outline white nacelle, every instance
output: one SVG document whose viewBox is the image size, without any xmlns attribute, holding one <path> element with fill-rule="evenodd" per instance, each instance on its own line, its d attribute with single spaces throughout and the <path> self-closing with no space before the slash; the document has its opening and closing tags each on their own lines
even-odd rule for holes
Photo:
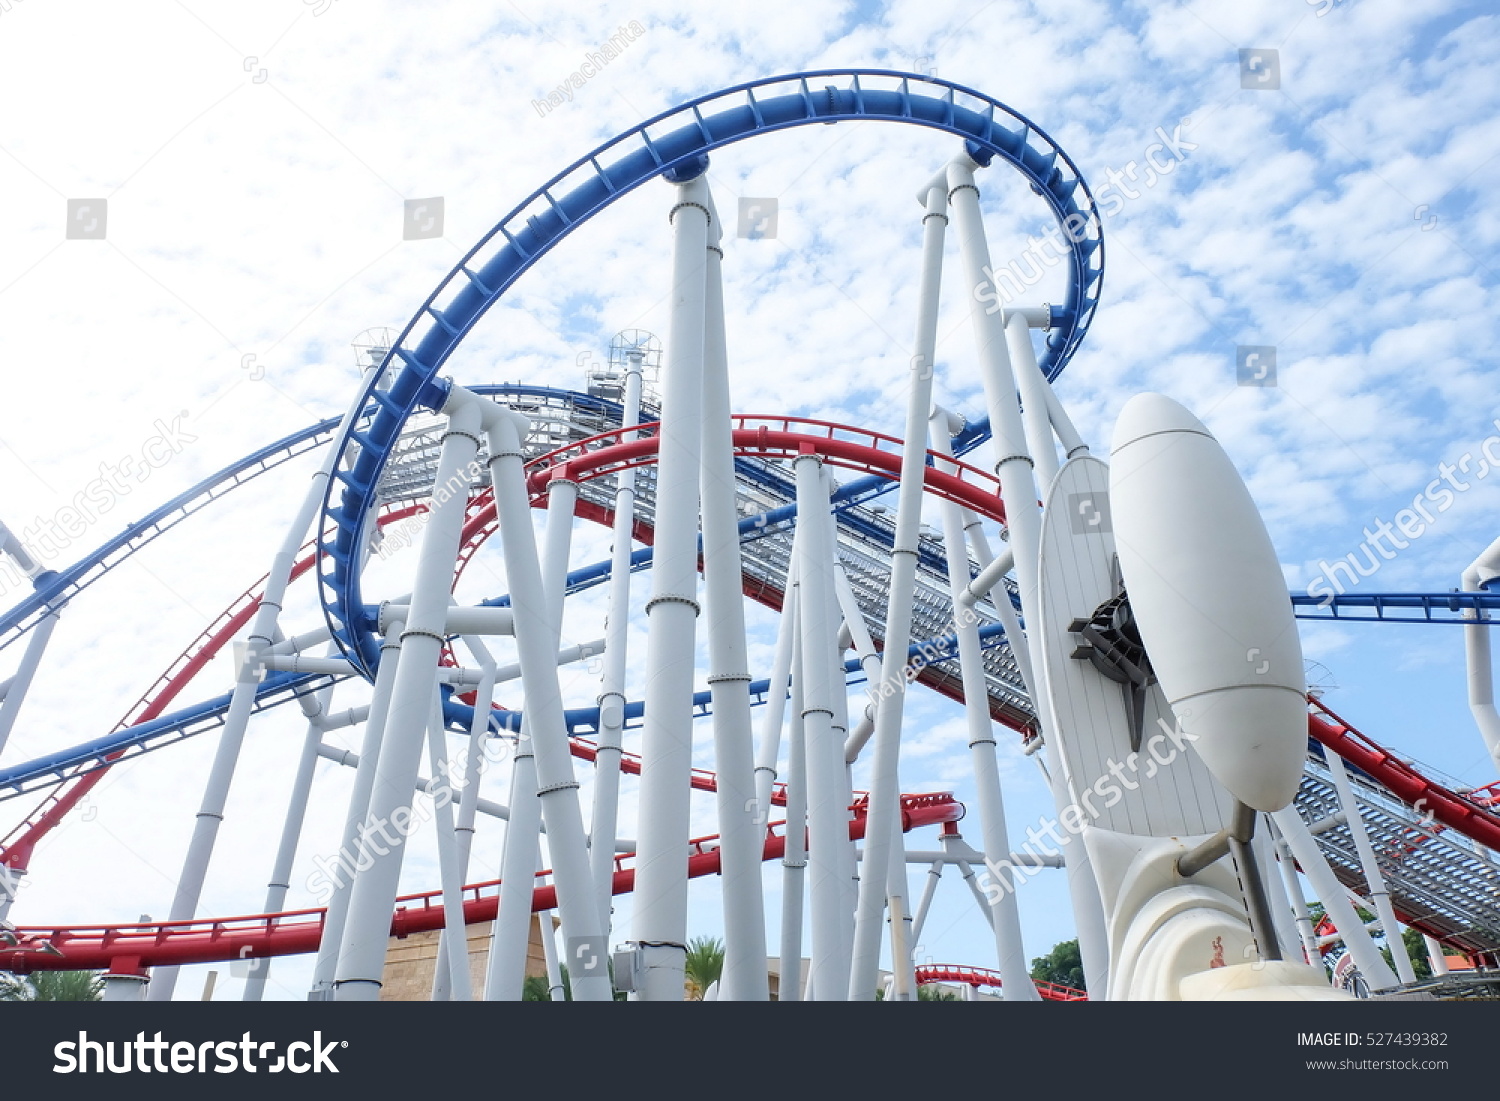
<svg viewBox="0 0 1500 1101">
<path fill-rule="evenodd" d="M 1291 802 L 1300 781 L 1307 736 L 1304 666 L 1290 596 L 1271 541 L 1248 489 L 1219 443 L 1190 412 L 1163 394 L 1145 393 L 1130 399 L 1119 418 L 1114 435 L 1110 480 L 1114 532 L 1123 580 L 1148 654 L 1165 695 L 1207 768 L 1236 798 L 1259 811 L 1276 811 Z"/>
</svg>

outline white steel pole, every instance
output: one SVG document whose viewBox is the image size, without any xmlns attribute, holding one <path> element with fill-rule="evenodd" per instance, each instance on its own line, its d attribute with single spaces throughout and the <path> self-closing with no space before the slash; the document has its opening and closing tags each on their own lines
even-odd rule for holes
<svg viewBox="0 0 1500 1101">
<path fill-rule="evenodd" d="M 273 559 L 257 610 L 247 635 L 244 660 L 239 669 L 175 895 L 169 920 L 188 920 L 194 917 L 256 694 L 260 678 L 259 668 L 263 651 L 273 644 L 285 593 L 297 555 L 319 511 L 339 454 L 330 448 Z M 179 970 L 176 966 L 156 968 L 147 998 L 153 1002 L 171 1000 Z M 359 416 L 363 403 L 361 394 L 346 411 L 335 438 L 342 438 Z"/>
<path fill-rule="evenodd" d="M 1046 387 L 1045 395 L 1053 428 L 1058 437 L 1064 452 L 1065 459 L 1070 459 L 1089 452 L 1089 446 L 1084 442 L 1050 383 Z"/>
<path fill-rule="evenodd" d="M 1449 968 L 1446 962 L 1446 955 L 1441 944 L 1432 937 L 1423 934 L 1423 938 L 1428 957 L 1431 974 L 1435 977 L 1441 977 L 1449 974 Z"/>
<path fill-rule="evenodd" d="M 542 814 L 529 695 L 512 772 L 511 815 L 503 847 L 499 909 L 492 931 L 485 1000 L 522 1000 L 540 848 L 539 843 Z M 563 477 L 548 483 L 548 510 L 541 583 L 546 597 L 547 619 L 555 645 L 560 633 L 573 522 L 577 499 L 577 484 Z"/>
<path fill-rule="evenodd" d="M 722 279 L 721 231 L 717 218 L 710 227 L 706 258 L 705 331 L 703 382 L 701 497 L 705 625 L 709 646 L 709 684 L 713 712 L 725 954 L 717 1000 L 762 1002 L 769 999 L 764 904 L 760 868 L 765 832 L 757 818 L 749 673 L 732 432 L 729 368 Z"/>
<path fill-rule="evenodd" d="M 913 951 L 920 951 L 920 940 L 936 889 L 943 873 L 944 860 L 934 860 L 928 870 L 928 877 L 914 917 L 912 932 Z"/>
<path fill-rule="evenodd" d="M 468 486 L 480 441 L 481 411 L 451 393 L 442 410 L 448 416 L 409 606 L 365 827 L 380 833 L 382 843 L 372 843 L 369 863 L 355 874 L 335 979 L 335 998 L 342 1001 L 378 1001 L 391 919 L 404 853 L 405 836 L 412 830 L 412 797 L 438 675 L 453 573 L 469 493 L 452 493 L 449 484 Z M 384 830 L 390 824 L 399 836 L 393 840 Z"/>
<path fill-rule="evenodd" d="M 1273 817 L 1285 842 L 1353 957 L 1355 964 L 1373 991 L 1398 986 L 1399 980 L 1384 960 L 1317 846 L 1316 842 L 1293 804 L 1274 813 Z"/>
<path fill-rule="evenodd" d="M 777 646 L 763 714 L 760 746 L 756 768 L 756 792 L 757 818 L 762 827 L 770 822 L 771 800 L 777 775 L 776 764 L 779 756 L 781 735 L 786 707 L 794 641 L 796 636 L 795 581 L 795 536 L 778 627 Z"/>
<path fill-rule="evenodd" d="M 1488 614 L 1465 609 L 1464 618 L 1477 621 L 1464 627 L 1468 688 L 1471 711 L 1496 769 L 1500 771 L 1500 712 L 1496 708 L 1494 698 L 1490 627 L 1479 621 L 1488 620 Z M 1466 592 L 1478 592 L 1500 572 L 1500 539 L 1496 539 L 1462 574 L 1462 589 Z"/>
<path fill-rule="evenodd" d="M 109 972 L 102 976 L 102 1002 L 137 1002 L 145 1000 L 146 987 L 151 980 L 147 975 L 138 973 L 119 973 Z"/>
<path fill-rule="evenodd" d="M 990 874 L 998 877 L 999 893 L 991 892 L 992 923 L 1004 1000 L 1041 1000 L 1031 980 L 1025 953 L 1014 882 L 1009 865 L 1010 846 L 996 752 L 996 744 L 976 615 L 958 600 L 969 579 L 969 562 L 962 509 L 956 502 L 944 500 L 942 510 L 947 570 L 953 602 L 969 743 L 979 806 L 982 843 Z M 947 412 L 938 408 L 930 421 L 933 451 L 952 458 Z"/>
<path fill-rule="evenodd" d="M 492 929 L 485 990 L 485 1001 L 518 1001 L 522 1000 L 534 895 L 541 813 L 537 790 L 535 759 L 527 715 L 523 713 L 522 725 L 513 759 L 510 800 L 510 815 L 504 840 L 498 910 Z"/>
<path fill-rule="evenodd" d="M 836 595 L 842 566 L 838 556 L 837 522 L 829 507 L 836 484 L 825 469 L 821 470 L 822 517 L 829 554 L 829 587 L 823 594 L 827 637 L 835 641 L 827 653 L 828 682 L 833 709 L 827 750 L 827 769 L 838 778 L 839 843 L 836 851 L 843 867 L 839 882 L 843 897 L 839 903 L 841 951 L 846 961 L 852 961 L 854 915 L 858 898 L 859 870 L 857 848 L 851 836 L 853 796 L 852 766 L 845 759 L 845 746 L 849 736 L 849 704 L 840 634 L 842 619 Z M 892 942 L 896 960 L 901 959 L 910 919 L 903 839 L 899 819 L 893 823 L 892 857 L 888 866 L 888 894 L 892 919 Z M 842 997 L 837 987 L 832 993 L 834 998 Z"/>
<path fill-rule="evenodd" d="M 1037 610 L 1038 558 L 1040 539 L 1040 521 L 1032 459 L 1028 450 L 1002 318 L 998 311 L 990 314 L 978 299 L 970 301 L 970 312 L 976 338 L 996 460 L 995 471 L 1001 487 L 1024 615 L 1031 616 Z M 948 164 L 948 180 L 965 271 L 965 286 L 978 287 L 986 278 L 991 262 L 979 208 L 979 193 L 973 179 L 973 163 L 965 155 Z"/>
<path fill-rule="evenodd" d="M 310 697 L 302 697 L 299 701 L 308 721 L 301 754 L 293 781 L 285 819 L 265 898 L 263 913 L 275 913 L 283 910 L 290 885 L 291 872 L 304 823 L 321 744 L 322 730 L 320 721 L 334 692 L 332 687 Z M 242 1001 L 262 1001 L 271 961 L 268 957 L 253 961 L 242 992 Z M 337 646 L 329 645 L 329 657 L 337 653 Z"/>
<path fill-rule="evenodd" d="M 887 606 L 885 649 L 893 658 L 883 661 L 873 742 L 870 798 L 847 996 L 854 1000 L 873 1000 L 877 986 L 883 913 L 887 900 L 892 841 L 891 824 L 900 818 L 898 767 L 906 685 L 903 658 L 910 644 L 926 456 L 926 424 L 931 402 L 944 233 L 948 221 L 946 191 L 937 183 L 919 198 L 924 203 L 922 260 L 914 352 L 910 364 L 910 381 Z"/>
<path fill-rule="evenodd" d="M 1275 843 L 1276 860 L 1294 918 L 1298 938 L 1302 946 L 1305 960 L 1308 964 L 1316 966 L 1320 960 L 1315 929 L 1297 876 L 1293 857 L 1272 817 L 1267 816 L 1271 837 Z"/>
<path fill-rule="evenodd" d="M 1366 882 L 1368 894 L 1391 952 L 1396 973 L 1403 983 L 1415 982 L 1415 974 L 1403 940 L 1402 928 L 1396 919 L 1384 878 L 1381 872 L 1342 758 L 1331 749 L 1325 749 L 1324 756 L 1329 767 Z"/>
<path fill-rule="evenodd" d="M 1279 863 L 1273 825 L 1269 817 L 1263 814 L 1260 835 L 1253 840 L 1250 846 L 1260 861 L 1262 881 L 1265 885 L 1275 927 L 1277 939 L 1284 953 L 1290 953 L 1292 945 L 1299 942 L 1300 936 L 1290 898 L 1285 889 L 1284 879 L 1277 870 Z"/>
<path fill-rule="evenodd" d="M 545 823 L 570 970 L 573 998 L 578 1001 L 612 1001 L 613 993 L 606 964 L 608 953 L 601 931 L 601 918 L 589 866 L 588 841 L 583 825 L 556 662 L 565 589 L 567 533 L 557 532 L 556 544 L 562 547 L 560 566 L 549 558 L 549 568 L 558 571 L 545 581 L 531 524 L 521 433 L 530 423 L 521 415 L 491 404 L 490 460 L 507 573 L 512 592 L 517 645 L 536 762 L 537 792 Z M 577 498 L 577 484 L 560 475 L 548 492 L 562 495 L 566 515 L 571 518 Z M 549 532 L 549 549 L 555 544 Z"/>
<path fill-rule="evenodd" d="M 26 649 L 0 705 L 0 754 L 4 751 L 18 714 L 59 618 L 58 611 L 49 610 L 32 630 Z"/>
<path fill-rule="evenodd" d="M 557 926 L 554 925 L 553 911 L 540 911 L 536 915 L 539 938 L 543 949 L 544 963 L 547 977 L 549 998 L 555 1002 L 561 1002 L 567 999 L 568 990 L 564 982 L 556 942 L 556 934 Z"/>
<path fill-rule="evenodd" d="M 676 202 L 669 217 L 674 228 L 670 334 L 666 347 L 656 493 L 656 519 L 651 598 L 646 606 L 648 633 L 637 868 L 633 906 L 632 938 L 640 951 L 641 976 L 635 996 L 638 1000 L 680 1002 L 683 996 L 687 906 L 687 844 L 690 832 L 690 789 L 693 712 L 691 702 L 695 655 L 699 493 L 706 295 L 705 273 L 710 215 L 707 181 L 701 176 L 676 186 Z"/>
<path fill-rule="evenodd" d="M 991 312 L 975 297 L 970 306 L 996 459 L 995 472 L 1000 484 L 1023 616 L 1033 627 L 1040 610 L 1038 603 L 1040 518 L 1032 459 L 1029 455 L 1001 311 Z M 1108 969 L 1108 944 L 1096 881 L 1083 845 L 1070 836 L 1064 850 L 1083 960 L 1092 987 L 1100 986 Z M 947 177 L 965 272 L 964 286 L 974 288 L 981 286 L 992 271 L 973 173 L 977 165 L 965 154 L 948 163 Z M 1059 814 L 1074 800 L 1059 769 L 1052 785 Z M 1040 716 L 1050 713 L 1044 686 L 1032 698 Z M 1051 733 L 1051 724 L 1043 720 L 1043 726 Z"/>
<path fill-rule="evenodd" d="M 333 878 L 334 894 L 328 899 L 311 992 L 317 999 L 331 995 L 346 926 L 355 868 L 362 848 L 368 848 L 363 833 L 369 821 L 369 808 L 399 656 L 405 620 L 391 622 L 382 642 L 368 716 L 366 720 L 339 853 L 334 862 L 340 873 Z"/>
<path fill-rule="evenodd" d="M 463 902 L 463 877 L 452 803 L 454 797 L 445 741 L 446 724 L 443 715 L 440 690 L 434 685 L 431 721 L 428 725 L 427 739 L 433 789 L 431 794 L 437 843 L 444 924 L 439 938 L 447 975 L 441 986 L 442 1000 L 473 1001 L 468 955 L 467 934 Z M 434 1000 L 438 1000 L 438 980 L 445 968 L 434 966 Z"/>
<path fill-rule="evenodd" d="M 475 691 L 475 698 L 463 771 L 457 794 L 458 810 L 455 823 L 459 855 L 460 881 L 466 882 L 469 868 L 477 814 L 480 800 L 480 780 L 485 767 L 485 744 L 490 734 L 490 723 L 497 673 L 496 660 L 479 636 L 464 636 L 464 643 L 481 668 L 481 680 Z"/>
<path fill-rule="evenodd" d="M 800 631 L 794 621 L 792 647 L 791 711 L 788 733 L 786 796 L 785 842 L 783 859 L 782 916 L 779 948 L 781 971 L 778 1001 L 797 1001 L 802 999 L 801 957 L 807 854 L 807 777 L 803 720 L 804 686 L 802 675 Z M 782 616 L 795 611 L 801 602 L 794 582 Z M 788 987 L 788 966 L 791 970 L 791 983 Z"/>
<path fill-rule="evenodd" d="M 598 702 L 600 710 L 590 831 L 590 855 L 593 879 L 600 903 L 602 927 L 607 937 L 611 924 L 620 777 L 623 736 L 631 578 L 630 570 L 635 514 L 635 467 L 629 467 L 616 474 L 605 653 Z M 634 350 L 628 353 L 625 371 L 622 428 L 630 428 L 639 423 L 642 386 L 642 354 Z M 636 439 L 638 432 L 621 432 L 621 443 Z"/>
<path fill-rule="evenodd" d="M 1035 475 L 1041 494 L 1045 496 L 1060 468 L 1046 393 L 1050 386 L 1039 369 L 1029 326 L 1022 315 L 1012 312 L 1004 323 L 1004 334 L 1023 406 L 1022 411 L 1023 428 L 1029 451 L 1035 463 Z"/>
<path fill-rule="evenodd" d="M 844 936 L 847 869 L 841 850 L 849 843 L 842 741 L 832 724 L 835 716 L 829 656 L 837 653 L 827 605 L 833 594 L 833 562 L 826 521 L 829 504 L 819 456 L 805 453 L 794 460 L 799 524 L 799 631 L 802 644 L 800 672 L 804 681 L 804 749 L 807 773 L 809 837 L 809 893 L 812 917 L 810 978 L 820 1000 L 842 1000 L 849 996 L 849 948 Z M 880 896 L 885 896 L 886 876 L 884 868 L 878 870 Z M 871 831 L 878 831 L 882 823 L 870 822 Z"/>
</svg>

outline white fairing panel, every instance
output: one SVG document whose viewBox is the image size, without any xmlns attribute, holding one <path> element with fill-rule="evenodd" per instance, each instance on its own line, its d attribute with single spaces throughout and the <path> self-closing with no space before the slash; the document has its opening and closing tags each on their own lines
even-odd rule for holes
<svg viewBox="0 0 1500 1101">
<path fill-rule="evenodd" d="M 1191 413 L 1168 397 L 1147 393 L 1130 399 L 1117 421 L 1109 477 L 1119 564 L 1142 638 L 1163 691 L 1197 750 L 1217 779 L 1243 802 L 1258 810 L 1275 811 L 1289 804 L 1300 781 L 1307 736 L 1304 667 L 1290 596 L 1274 549 L 1248 489 L 1219 443 Z"/>
<path fill-rule="evenodd" d="M 1117 593 L 1114 577 L 1115 533 L 1121 508 L 1110 507 L 1109 466 L 1095 457 L 1079 456 L 1063 466 L 1046 501 L 1041 538 L 1040 571 L 1040 647 L 1054 720 L 1049 751 L 1058 759 L 1084 821 L 1113 832 L 1162 837 L 1215 833 L 1227 823 L 1232 801 L 1174 727 L 1172 713 L 1158 687 L 1149 689 L 1139 753 L 1132 753 L 1126 687 L 1105 677 L 1090 661 L 1072 657 L 1079 640 L 1067 630 L 1074 618 L 1086 618 Z"/>
</svg>

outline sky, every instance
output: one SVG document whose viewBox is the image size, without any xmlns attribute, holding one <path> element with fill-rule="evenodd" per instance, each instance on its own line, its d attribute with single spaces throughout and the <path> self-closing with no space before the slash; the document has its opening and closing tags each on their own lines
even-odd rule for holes
<svg viewBox="0 0 1500 1101">
<path fill-rule="evenodd" d="M 1500 496 L 1481 449 L 1500 429 L 1494 381 L 1500 20 L 1482 4 L 1265 0 L 1243 3 L 774 3 L 731 9 L 681 3 L 539 5 L 272 0 L 254 5 L 202 1 L 0 0 L 0 378 L 0 517 L 17 532 L 38 531 L 108 469 L 135 462 L 110 511 L 45 549 L 47 566 L 67 565 L 152 508 L 257 447 L 343 410 L 358 380 L 350 341 L 372 326 L 401 326 L 465 251 L 537 185 L 610 136 L 684 101 L 745 80 L 821 67 L 860 66 L 930 73 L 994 96 L 1048 131 L 1078 165 L 1103 207 L 1107 257 L 1102 303 L 1088 338 L 1056 386 L 1089 443 L 1104 453 L 1118 411 L 1135 392 L 1158 390 L 1186 404 L 1219 436 L 1261 507 L 1292 592 L 1301 592 L 1450 469 L 1466 488 L 1357 591 L 1445 591 L 1491 539 Z M 725 276 L 735 410 L 826 418 L 899 434 L 914 323 L 920 225 L 915 189 L 955 152 L 951 138 L 913 127 L 867 123 L 801 128 L 716 152 L 709 177 L 721 211 L 745 197 L 778 201 L 776 237 L 726 242 Z M 134 557 L 67 609 L 2 764 L 102 736 L 197 633 L 262 574 L 312 471 L 307 457 L 257 480 Z M 643 187 L 573 234 L 494 308 L 448 365 L 460 382 L 522 381 L 573 388 L 619 329 L 668 330 L 670 189 Z M 166 914 L 215 740 L 210 735 L 121 768 L 40 850 L 12 917 L 23 923 L 127 921 Z M 1329 703 L 1372 737 L 1469 785 L 1496 779 L 1466 707 L 1461 633 L 1452 627 L 1303 624 L 1304 652 L 1330 670 Z M 294 715 L 272 715 L 252 728 L 200 913 L 257 913 L 302 728 Z M 970 790 L 962 715 L 951 704 L 914 702 L 901 779 L 906 790 Z M 963 415 L 984 413 L 968 318 L 951 242 L 938 345 L 937 401 Z M 1051 217 L 1017 174 L 997 164 L 979 177 L 995 260 L 1018 259 Z M 945 879 L 918 960 L 987 964 L 994 950 L 962 885 Z M 304 877 L 341 820 L 350 777 L 323 763 L 290 905 L 311 904 Z M 1073 934 L 1063 884 L 1039 876 L 1020 898 L 1029 956 Z M 1033 765 L 1009 744 L 1001 762 L 1013 835 L 1051 806 Z M 622 27 L 630 44 L 559 103 L 546 98 Z M 506 591 L 498 553 L 478 557 L 459 594 L 474 600 Z M 441 236 L 403 238 L 406 201 L 442 199 Z M 599 589 L 570 604 L 567 632 L 576 642 L 597 636 L 604 598 Z M 1275 349 L 1275 385 L 1238 385 L 1238 348 Z M 775 618 L 752 610 L 751 668 L 769 672 Z M 690 933 L 718 931 L 713 884 L 693 886 Z M 276 964 L 268 997 L 301 997 L 304 962 Z M 403 876 L 408 890 L 436 885 L 435 860 L 419 843 Z M 190 686 L 183 703 L 225 691 L 230 672 L 223 659 Z M 607 557 L 607 533 L 578 528 L 573 564 Z M 1061 266 L 1038 272 L 1030 302 L 1062 301 Z M 1148 150 L 1175 136 L 1170 172 L 1145 176 Z M 289 603 L 288 622 L 306 630 L 318 616 L 307 591 Z M 498 830 L 476 842 L 476 876 L 498 859 Z M 372 576 L 394 588 L 412 560 L 394 557 Z M 694 833 L 713 832 L 712 802 L 697 800 Z M 582 699 L 594 681 L 574 670 L 564 689 Z M 0 808 L 1 828 L 31 807 L 22 799 Z M 178 996 L 195 995 L 202 969 L 183 979 Z M 485 790 L 504 800 L 503 772 Z"/>
</svg>

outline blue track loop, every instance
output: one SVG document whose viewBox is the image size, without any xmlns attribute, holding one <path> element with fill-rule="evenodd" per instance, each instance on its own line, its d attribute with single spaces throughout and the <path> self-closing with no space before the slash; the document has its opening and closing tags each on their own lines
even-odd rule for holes
<svg viewBox="0 0 1500 1101">
<path fill-rule="evenodd" d="M 319 567 L 320 596 L 333 636 L 347 657 L 370 676 L 378 662 L 378 644 L 365 617 L 358 563 L 379 479 L 404 424 L 418 406 L 436 407 L 445 392 L 436 375 L 470 330 L 519 277 L 579 225 L 646 181 L 689 167 L 715 149 L 755 136 L 805 125 L 874 120 L 925 126 L 960 138 L 977 162 L 999 158 L 1023 173 L 1063 227 L 1070 249 L 1066 302 L 1057 308 L 1040 366 L 1049 377 L 1057 377 L 1077 348 L 1097 309 L 1103 273 L 1102 227 L 1094 200 L 1075 165 L 1045 132 L 1006 106 L 974 90 L 935 78 L 892 71 L 843 69 L 792 74 L 735 86 L 674 108 L 614 138 L 559 173 L 520 204 L 474 246 L 428 298 L 404 329 L 381 369 L 368 375 L 363 396 L 366 415 L 335 444 L 340 458 L 325 501 Z M 375 385 L 388 366 L 395 370 L 390 390 L 381 392 Z"/>
</svg>

